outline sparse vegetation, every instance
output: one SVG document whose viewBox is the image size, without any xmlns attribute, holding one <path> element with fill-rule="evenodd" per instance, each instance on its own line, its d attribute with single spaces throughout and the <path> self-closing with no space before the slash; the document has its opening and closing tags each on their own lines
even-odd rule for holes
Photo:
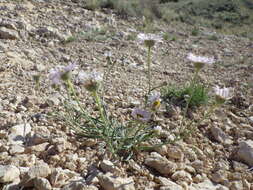
<svg viewBox="0 0 253 190">
<path fill-rule="evenodd" d="M 209 98 L 208 93 L 208 88 L 204 86 L 206 85 L 201 84 L 197 84 L 193 87 L 189 85 L 186 85 L 180 88 L 177 86 L 170 85 L 164 88 L 163 87 L 162 94 L 163 100 L 166 104 L 179 106 L 183 108 L 184 107 L 186 106 L 188 98 L 192 95 L 192 97 L 189 103 L 189 107 L 191 108 L 195 108 L 200 106 L 202 105 L 206 105 L 208 102 Z"/>
<path fill-rule="evenodd" d="M 131 16 L 145 16 L 147 19 L 152 20 L 155 18 L 162 19 L 167 22 L 184 22 L 193 25 L 200 25 L 212 27 L 215 29 L 232 28 L 232 29 L 226 31 L 233 34 L 233 28 L 241 27 L 241 31 L 240 33 L 246 37 L 253 37 L 252 30 L 251 31 L 253 20 L 253 8 L 252 2 L 248 0 L 244 1 L 236 0 L 214 0 L 210 1 L 198 0 L 140 0 L 130 0 L 126 1 L 114 0 L 84 0 L 84 4 L 86 8 L 92 10 L 102 8 L 110 8 L 115 10 L 119 15 L 124 17 Z M 192 34 L 193 35 L 197 34 L 197 31 L 193 31 Z M 234 34 L 238 34 L 238 32 L 234 32 Z"/>
</svg>

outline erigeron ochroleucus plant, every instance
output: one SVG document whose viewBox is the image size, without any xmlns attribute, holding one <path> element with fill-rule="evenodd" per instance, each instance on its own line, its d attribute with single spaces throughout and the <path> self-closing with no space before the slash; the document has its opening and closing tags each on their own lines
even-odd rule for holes
<svg viewBox="0 0 253 190">
<path fill-rule="evenodd" d="M 102 101 L 101 94 L 104 77 L 103 72 L 96 70 L 84 72 L 80 70 L 76 79 L 76 83 L 85 88 L 94 99 L 95 105 L 98 109 L 99 115 L 93 115 L 93 112 L 88 112 L 86 108 L 81 101 L 81 100 L 72 81 L 71 71 L 78 67 L 71 65 L 65 67 L 58 67 L 55 69 L 50 70 L 49 78 L 53 87 L 63 86 L 67 90 L 68 94 L 67 98 L 63 105 L 66 109 L 66 114 L 63 113 L 62 119 L 78 134 L 85 137 L 98 139 L 103 141 L 107 144 L 107 148 L 112 155 L 115 156 L 123 155 L 131 156 L 134 150 L 142 149 L 141 143 L 149 140 L 158 134 L 150 125 L 151 117 L 155 110 L 159 109 L 160 103 L 159 96 L 156 95 L 149 98 L 150 106 L 144 109 L 138 108 L 133 109 L 131 115 L 133 120 L 123 123 L 119 123 L 116 118 L 113 118 L 106 108 L 105 102 Z M 112 57 L 108 53 L 105 58 Z M 61 88 L 54 88 L 60 92 Z"/>
</svg>

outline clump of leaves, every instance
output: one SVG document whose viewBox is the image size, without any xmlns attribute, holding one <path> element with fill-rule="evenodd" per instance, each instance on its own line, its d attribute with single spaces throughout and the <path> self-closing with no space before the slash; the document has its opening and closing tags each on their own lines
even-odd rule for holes
<svg viewBox="0 0 253 190">
<path fill-rule="evenodd" d="M 186 107 L 187 101 L 189 100 L 189 107 L 191 108 L 198 107 L 202 105 L 207 104 L 209 98 L 208 93 L 208 89 L 202 84 L 201 84 L 198 83 L 193 86 L 191 85 L 186 85 L 183 87 L 179 88 L 175 86 L 168 86 L 162 89 L 162 95 L 163 101 L 167 103 L 168 104 L 176 105 L 182 107 Z M 191 97 L 190 101 L 189 98 L 189 97 Z"/>
<path fill-rule="evenodd" d="M 191 33 L 193 36 L 198 36 L 199 34 L 199 29 L 196 27 L 195 26 Z"/>
</svg>

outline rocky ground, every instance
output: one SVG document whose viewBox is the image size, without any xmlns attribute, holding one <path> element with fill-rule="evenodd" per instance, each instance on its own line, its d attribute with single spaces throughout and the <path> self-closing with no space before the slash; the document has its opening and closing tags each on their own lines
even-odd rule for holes
<svg viewBox="0 0 253 190">
<path fill-rule="evenodd" d="M 123 121 L 129 119 L 132 108 L 141 104 L 143 95 L 147 87 L 146 74 L 146 48 L 134 39 L 144 26 L 141 19 L 133 18 L 123 19 L 113 14 L 111 10 L 97 11 L 90 11 L 83 8 L 79 1 L 64 0 L 44 1 L 45 0 L 16 1 L 0 0 L 0 157 L 0 188 L 7 190 L 22 189 L 48 190 L 52 189 L 77 190 L 84 189 L 95 190 L 99 189 L 112 190 L 154 189 L 169 190 L 253 190 L 253 92 L 252 88 L 253 80 L 253 42 L 248 39 L 234 36 L 227 36 L 216 33 L 210 29 L 202 28 L 198 36 L 191 36 L 192 27 L 177 23 L 166 24 L 158 22 L 153 23 L 156 33 L 161 35 L 168 34 L 168 38 L 156 45 L 152 52 L 152 77 L 154 85 L 164 81 L 178 85 L 188 80 L 192 76 L 193 68 L 185 56 L 190 52 L 213 57 L 217 60 L 214 65 L 204 69 L 200 75 L 202 81 L 212 86 L 221 85 L 234 88 L 234 98 L 220 109 L 203 125 L 198 126 L 197 131 L 188 138 L 160 148 L 150 152 L 141 152 L 129 162 L 120 162 L 103 155 L 99 149 L 101 143 L 88 139 L 78 139 L 65 125 L 50 118 L 48 113 L 61 108 L 61 96 L 50 88 L 48 76 L 48 71 L 58 65 L 66 65 L 73 63 L 78 64 L 78 70 L 74 74 L 81 70 L 85 71 L 95 69 L 106 70 L 108 67 L 104 53 L 108 51 L 112 53 L 112 59 L 116 61 L 116 66 L 112 69 L 111 74 L 105 85 L 107 90 L 105 98 L 112 115 Z M 161 113 L 157 118 L 164 131 L 171 133 L 176 130 L 182 116 L 179 108 L 170 118 Z M 85 105 L 90 109 L 92 99 L 82 86 L 76 85 Z M 40 90 L 36 92 L 32 76 L 37 73 L 43 74 Z M 201 111 L 196 111 L 191 114 L 195 119 L 201 116 Z"/>
</svg>

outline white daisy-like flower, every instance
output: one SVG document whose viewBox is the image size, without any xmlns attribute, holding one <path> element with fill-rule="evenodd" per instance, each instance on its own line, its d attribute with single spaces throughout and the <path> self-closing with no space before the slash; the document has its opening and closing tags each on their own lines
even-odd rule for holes
<svg viewBox="0 0 253 190">
<path fill-rule="evenodd" d="M 157 133 L 159 136 L 161 134 L 162 128 L 161 126 L 155 126 L 153 129 L 155 133 Z"/>
<path fill-rule="evenodd" d="M 153 111 L 155 111 L 159 109 L 161 102 L 160 94 L 159 92 L 155 92 L 149 96 L 148 99 L 148 103 Z"/>
<path fill-rule="evenodd" d="M 112 57 L 112 52 L 110 51 L 106 51 L 105 53 L 104 51 L 104 55 L 107 59 L 108 58 Z"/>
<path fill-rule="evenodd" d="M 233 93 L 231 88 L 221 88 L 217 86 L 213 88 L 215 89 L 214 90 L 216 101 L 219 103 L 223 103 L 227 100 L 231 99 L 233 97 Z"/>
<path fill-rule="evenodd" d="M 205 64 L 211 65 L 212 64 L 215 62 L 215 59 L 213 58 L 201 56 L 198 56 L 191 53 L 190 52 L 187 56 L 187 59 L 192 62 L 194 63 L 194 67 L 197 69 L 199 69 L 203 68 Z"/>
<path fill-rule="evenodd" d="M 162 37 L 158 35 L 150 33 L 146 34 L 144 33 L 140 33 L 137 35 L 137 39 L 141 42 L 143 43 L 148 47 L 152 47 L 154 46 L 156 42 L 162 42 Z"/>
</svg>

